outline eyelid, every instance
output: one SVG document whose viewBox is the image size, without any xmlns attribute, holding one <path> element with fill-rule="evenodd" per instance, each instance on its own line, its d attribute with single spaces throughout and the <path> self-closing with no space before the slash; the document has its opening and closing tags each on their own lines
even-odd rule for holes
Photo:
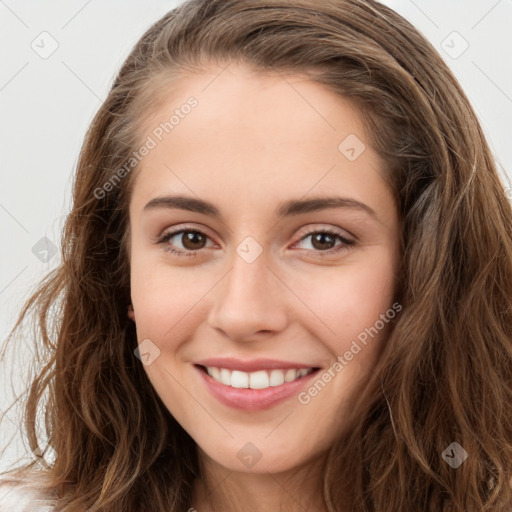
<svg viewBox="0 0 512 512">
<path fill-rule="evenodd" d="M 321 223 L 320 223 L 302 227 L 296 236 L 300 238 L 313 233 L 324 230 L 328 232 L 332 232 L 343 238 L 347 238 L 346 233 L 351 241 L 356 241 L 358 238 L 348 231 L 337 227 Z M 186 224 L 179 224 L 170 228 L 165 229 L 155 237 L 154 241 L 155 243 L 165 235 L 171 233 L 176 234 L 182 231 L 188 230 L 201 232 L 212 239 L 208 232 L 208 228 L 207 228 L 201 224 L 194 224 L 194 225 L 184 223 Z M 199 228 L 196 227 L 199 225 Z"/>
<path fill-rule="evenodd" d="M 348 231 L 334 226 L 321 223 L 316 224 L 310 225 L 300 229 L 297 236 L 300 238 L 304 237 L 306 235 L 314 233 L 320 231 L 330 232 L 336 234 L 336 235 L 354 242 L 358 239 L 353 234 Z"/>
<path fill-rule="evenodd" d="M 154 237 L 154 243 L 158 243 L 162 238 L 168 235 L 172 235 L 173 236 L 183 231 L 193 231 L 202 233 L 210 239 L 212 239 L 212 236 L 210 236 L 208 228 L 207 228 L 200 224 L 199 225 L 197 224 L 192 225 L 188 224 L 179 224 L 172 227 L 166 228 Z"/>
</svg>

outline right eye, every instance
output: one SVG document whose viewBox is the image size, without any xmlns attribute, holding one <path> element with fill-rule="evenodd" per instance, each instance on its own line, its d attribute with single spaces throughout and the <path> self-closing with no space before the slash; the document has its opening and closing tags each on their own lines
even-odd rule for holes
<svg viewBox="0 0 512 512">
<path fill-rule="evenodd" d="M 205 240 L 209 238 L 204 232 L 196 229 L 180 229 L 175 231 L 164 232 L 162 236 L 158 239 L 157 243 L 162 245 L 164 250 L 168 251 L 168 252 L 182 256 L 197 256 L 197 253 L 203 249 L 203 247 L 197 247 L 197 245 L 201 245 Z M 176 244 L 168 244 L 175 236 L 181 243 L 183 247 L 176 249 L 172 247 Z"/>
</svg>

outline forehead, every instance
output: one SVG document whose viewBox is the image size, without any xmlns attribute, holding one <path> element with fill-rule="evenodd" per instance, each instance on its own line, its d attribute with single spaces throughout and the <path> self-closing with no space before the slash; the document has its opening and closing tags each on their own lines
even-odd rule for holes
<svg viewBox="0 0 512 512">
<path fill-rule="evenodd" d="M 140 132 L 141 141 L 150 136 L 155 145 L 137 166 L 131 206 L 140 210 L 149 199 L 163 193 L 182 193 L 219 199 L 234 207 L 265 205 L 310 193 L 316 195 L 331 192 L 335 189 L 364 201 L 370 189 L 378 196 L 384 194 L 383 166 L 377 154 L 371 148 L 357 109 L 346 99 L 304 76 L 278 73 L 259 73 L 244 66 L 232 64 L 226 67 L 213 67 L 203 72 L 180 77 L 162 91 L 158 107 L 147 118 Z M 362 153 L 355 159 L 346 157 L 347 144 Z M 197 104 L 192 108 L 182 108 L 192 96 Z M 232 200 L 244 197 L 243 204 Z M 174 114 L 171 128 L 168 123 Z"/>
</svg>

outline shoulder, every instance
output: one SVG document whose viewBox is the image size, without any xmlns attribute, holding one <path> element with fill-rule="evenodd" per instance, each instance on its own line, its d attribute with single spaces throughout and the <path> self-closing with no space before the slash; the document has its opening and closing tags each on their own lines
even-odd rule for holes
<svg viewBox="0 0 512 512">
<path fill-rule="evenodd" d="M 55 509 L 55 500 L 50 496 L 46 494 L 43 488 L 45 477 L 44 471 L 21 472 L 0 474 L 0 512 L 53 512 Z"/>
</svg>

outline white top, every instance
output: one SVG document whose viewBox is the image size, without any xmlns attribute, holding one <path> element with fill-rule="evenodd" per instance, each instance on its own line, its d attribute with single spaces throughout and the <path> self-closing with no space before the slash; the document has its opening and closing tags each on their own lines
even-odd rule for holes
<svg viewBox="0 0 512 512">
<path fill-rule="evenodd" d="M 55 508 L 55 501 L 45 495 L 39 487 L 41 479 L 44 478 L 43 472 L 39 471 L 23 477 L 6 475 L 0 475 L 0 512 L 53 512 Z"/>
</svg>

